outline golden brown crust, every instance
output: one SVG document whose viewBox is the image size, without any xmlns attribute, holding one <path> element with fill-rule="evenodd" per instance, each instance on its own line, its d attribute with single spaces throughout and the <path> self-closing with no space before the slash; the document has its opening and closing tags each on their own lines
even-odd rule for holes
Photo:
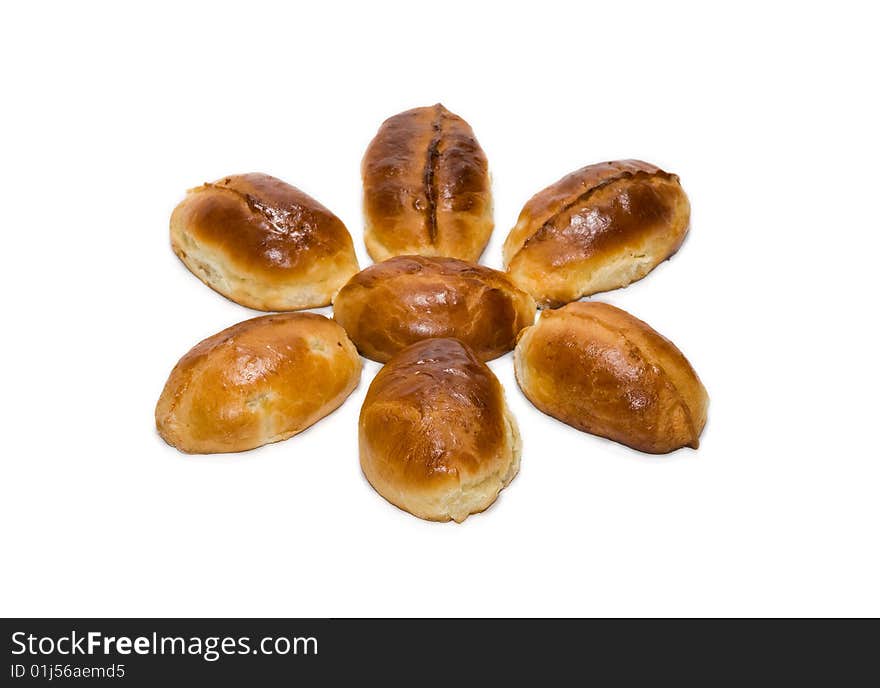
<svg viewBox="0 0 880 688">
<path fill-rule="evenodd" d="M 260 310 L 294 310 L 329 305 L 337 290 L 359 269 L 351 238 L 342 221 L 317 201 L 293 186 L 265 174 L 233 175 L 191 190 L 173 212 L 171 220 L 171 243 L 176 254 L 195 275 L 218 292 L 242 305 Z"/>
<path fill-rule="evenodd" d="M 684 446 L 696 448 L 707 417 L 708 397 L 705 389 L 688 361 L 675 345 L 643 322 L 622 310 L 605 303 L 577 301 L 557 310 L 545 310 L 536 325 L 522 332 L 515 351 L 515 370 L 518 383 L 529 400 L 540 410 L 580 430 L 611 439 L 644 452 L 666 453 Z"/>
<path fill-rule="evenodd" d="M 359 425 L 360 459 L 365 476 L 377 491 L 391 503 L 421 518 L 438 521 L 461 520 L 488 507 L 516 474 L 519 466 L 520 444 L 515 421 L 507 408 L 502 387 L 489 368 L 457 339 L 426 339 L 401 351 L 382 368 L 371 384 L 361 411 Z"/>
<path fill-rule="evenodd" d="M 515 282 L 534 296 L 540 306 L 557 306 L 591 294 L 625 286 L 640 279 L 679 249 L 687 232 L 690 212 L 688 200 L 676 176 L 642 161 L 624 160 L 587 166 L 567 176 L 535 195 L 525 206 L 504 244 L 504 263 Z"/>
<path fill-rule="evenodd" d="M 202 341 L 181 358 L 172 371 L 157 404 L 155 413 L 157 429 L 165 441 L 186 453 L 214 453 L 243 451 L 287 438 L 305 429 L 337 408 L 358 384 L 362 363 L 354 346 L 338 324 L 323 316 L 310 313 L 293 313 L 263 316 L 239 323 Z"/>
<path fill-rule="evenodd" d="M 362 162 L 362 173 L 364 189 L 365 241 L 369 253 L 376 262 L 397 255 L 411 254 L 454 257 L 477 262 L 485 247 L 493 228 L 491 193 L 487 159 L 467 122 L 438 104 L 405 111 L 386 120 L 368 147 Z"/>
<path fill-rule="evenodd" d="M 454 337 L 465 343 L 483 360 L 493 359 L 513 349 L 518 331 L 534 322 L 536 307 L 532 298 L 513 284 L 505 273 L 472 263 L 451 258 L 412 256 L 398 256 L 368 267 L 353 277 L 339 292 L 334 300 L 334 317 L 345 329 L 362 354 L 371 359 L 384 362 L 406 346 L 427 338 Z"/>
</svg>

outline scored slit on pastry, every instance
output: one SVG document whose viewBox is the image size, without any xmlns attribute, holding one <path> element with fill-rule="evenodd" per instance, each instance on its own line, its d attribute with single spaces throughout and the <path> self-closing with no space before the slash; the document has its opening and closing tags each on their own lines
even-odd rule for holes
<svg viewBox="0 0 880 688">
<path fill-rule="evenodd" d="M 436 201 L 437 197 L 435 179 L 437 163 L 439 156 L 439 148 L 442 135 L 442 123 L 443 113 L 440 105 L 435 105 L 435 118 L 432 124 L 434 135 L 428 147 L 427 158 L 423 175 L 426 199 L 426 223 L 430 245 L 436 244 L 437 230 L 437 224 Z"/>
</svg>

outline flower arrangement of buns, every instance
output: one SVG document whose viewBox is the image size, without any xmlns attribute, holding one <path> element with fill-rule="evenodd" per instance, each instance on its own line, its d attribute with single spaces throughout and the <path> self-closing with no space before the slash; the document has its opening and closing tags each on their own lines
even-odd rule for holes
<svg viewBox="0 0 880 688">
<path fill-rule="evenodd" d="M 575 428 L 655 455 L 697 445 L 707 417 L 708 395 L 682 351 L 643 321 L 612 305 L 580 299 L 638 281 L 679 249 L 689 229 L 690 205 L 677 176 L 640 160 L 623 160 L 584 166 L 537 193 L 526 203 L 503 245 L 503 273 L 478 263 L 493 230 L 492 199 L 487 158 L 468 123 L 439 104 L 405 111 L 386 120 L 368 147 L 362 165 L 365 244 L 375 263 L 360 271 L 349 230 L 329 209 L 297 188 L 266 174 L 231 175 L 190 190 L 170 216 L 171 246 L 184 265 L 206 285 L 239 305 L 272 313 L 238 323 L 196 344 L 172 369 L 154 413 L 158 432 L 168 444 L 192 454 L 238 452 L 290 438 L 335 411 L 359 384 L 363 356 L 384 364 L 369 386 L 360 414 L 358 432 L 361 469 L 372 487 L 391 504 L 428 521 L 460 521 L 489 507 L 518 473 L 522 450 L 520 434 L 500 383 L 485 362 L 511 352 L 517 384 L 535 408 Z M 296 311 L 333 305 L 333 318 Z"/>
</svg>

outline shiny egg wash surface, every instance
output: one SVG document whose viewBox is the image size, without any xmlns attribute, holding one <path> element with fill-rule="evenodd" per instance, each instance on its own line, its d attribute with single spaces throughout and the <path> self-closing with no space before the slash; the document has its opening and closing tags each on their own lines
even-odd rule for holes
<svg viewBox="0 0 880 688">
<path fill-rule="evenodd" d="M 247 174 L 222 179 L 199 188 L 205 191 L 220 191 L 208 196 L 205 202 L 194 208 L 192 221 L 201 234 L 218 242 L 242 262 L 258 262 L 264 270 L 284 272 L 302 262 L 330 255 L 351 242 L 347 230 L 339 218 L 313 198 L 280 180 L 261 174 Z M 251 211 L 243 214 L 241 204 Z"/>
<path fill-rule="evenodd" d="M 646 276 L 652 269 L 675 253 L 681 245 L 688 230 L 690 211 L 689 202 L 676 176 L 643 161 L 625 160 L 587 166 L 570 174 L 533 196 L 523 208 L 503 247 L 504 264 L 514 282 L 532 295 L 540 307 L 556 307 L 594 293 L 623 287 Z"/>
<path fill-rule="evenodd" d="M 359 442 L 361 467 L 370 484 L 389 502 L 421 518 L 438 521 L 461 521 L 491 505 L 518 472 L 521 446 L 516 423 L 506 404 L 502 387 L 490 369 L 462 342 L 448 337 L 417 342 L 397 353 L 374 378 L 363 404 L 359 421 Z"/>
<path fill-rule="evenodd" d="M 692 366 L 673 343 L 633 316 L 608 304 L 593 301 L 572 303 L 560 309 L 544 311 L 537 324 L 523 331 L 515 351 L 514 362 L 516 378 L 525 395 L 538 409 L 580 430 L 611 439 L 644 452 L 664 453 L 686 446 L 697 448 L 706 419 L 708 395 Z"/>
<path fill-rule="evenodd" d="M 396 255 L 409 254 L 448 256 L 474 261 L 479 258 L 492 231 L 491 196 L 487 159 L 467 122 L 441 105 L 407 110 L 386 120 L 367 149 L 362 164 L 364 191 L 365 239 L 369 253 L 377 261 Z"/>
<path fill-rule="evenodd" d="M 344 327 L 363 355 L 383 362 L 410 344 L 432 337 L 454 337 L 469 345 L 482 361 L 495 358 L 511 350 L 521 329 L 533 323 L 536 309 L 532 298 L 514 285 L 505 273 L 473 263 L 450 258 L 419 256 L 398 256 L 369 267 L 354 276 L 339 292 L 334 300 L 334 318 Z"/>
</svg>

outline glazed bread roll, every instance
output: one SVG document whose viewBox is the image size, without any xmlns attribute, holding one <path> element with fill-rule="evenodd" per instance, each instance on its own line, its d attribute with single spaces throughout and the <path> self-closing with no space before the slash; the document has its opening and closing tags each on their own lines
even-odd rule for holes
<svg viewBox="0 0 880 688">
<path fill-rule="evenodd" d="M 642 278 L 678 250 L 688 230 L 690 210 L 689 203 L 676 175 L 667 173 L 650 164 L 634 159 L 587 166 L 567 176 L 535 195 L 524 207 L 503 248 L 504 264 L 515 282 L 534 297 L 540 307 L 555 307 L 595 293 L 623 287 Z"/>
<path fill-rule="evenodd" d="M 576 302 L 557 310 L 543 311 L 538 323 L 522 332 L 514 354 L 515 376 L 526 397 L 540 410 L 580 430 L 605 437 L 647 453 L 666 453 L 685 446 L 696 449 L 707 417 L 708 397 L 705 389 L 688 361 L 675 345 L 640 320 L 606 303 Z"/>
<path fill-rule="evenodd" d="M 371 266 L 354 276 L 339 292 L 334 301 L 334 317 L 345 329 L 361 353 L 371 359 L 384 362 L 406 346 L 427 338 L 454 337 L 467 344 L 481 360 L 493 359 L 513 349 L 518 331 L 534 322 L 536 308 L 533 299 L 514 285 L 506 274 L 480 265 L 451 258 L 399 256 Z"/>
<path fill-rule="evenodd" d="M 188 352 L 174 367 L 158 401 L 155 413 L 157 429 L 166 442 L 187 453 L 215 453 L 243 451 L 289 438 L 307 428 L 339 407 L 357 385 L 360 377 L 361 361 L 354 346 L 338 323 L 311 312 L 263 316 L 239 323 L 201 342 Z"/>
<path fill-rule="evenodd" d="M 389 502 L 421 518 L 434 521 L 462 521 L 470 514 L 480 512 L 492 504 L 500 491 L 515 477 L 519 468 L 521 445 L 516 423 L 506 404 L 502 387 L 488 367 L 465 345 L 453 338 L 423 340 L 401 351 L 384 366 L 373 380 L 361 410 L 359 426 L 360 461 L 365 476 L 375 489 Z"/>
<path fill-rule="evenodd" d="M 173 212 L 170 225 L 172 248 L 189 270 L 210 287 L 237 303 L 257 310 L 288 311 L 329 305 L 337 290 L 359 269 L 351 238 L 342 222 L 326 208 L 308 195 L 276 178 L 263 174 L 233 175 L 191 190 Z"/>
<path fill-rule="evenodd" d="M 364 194 L 365 242 L 370 256 L 378 262 L 394 255 L 413 254 L 454 257 L 474 261 L 482 254 L 493 228 L 491 194 L 487 160 L 470 127 L 463 119 L 439 105 L 416 108 L 391 117 L 383 123 L 366 151 L 362 164 Z"/>
</svg>

